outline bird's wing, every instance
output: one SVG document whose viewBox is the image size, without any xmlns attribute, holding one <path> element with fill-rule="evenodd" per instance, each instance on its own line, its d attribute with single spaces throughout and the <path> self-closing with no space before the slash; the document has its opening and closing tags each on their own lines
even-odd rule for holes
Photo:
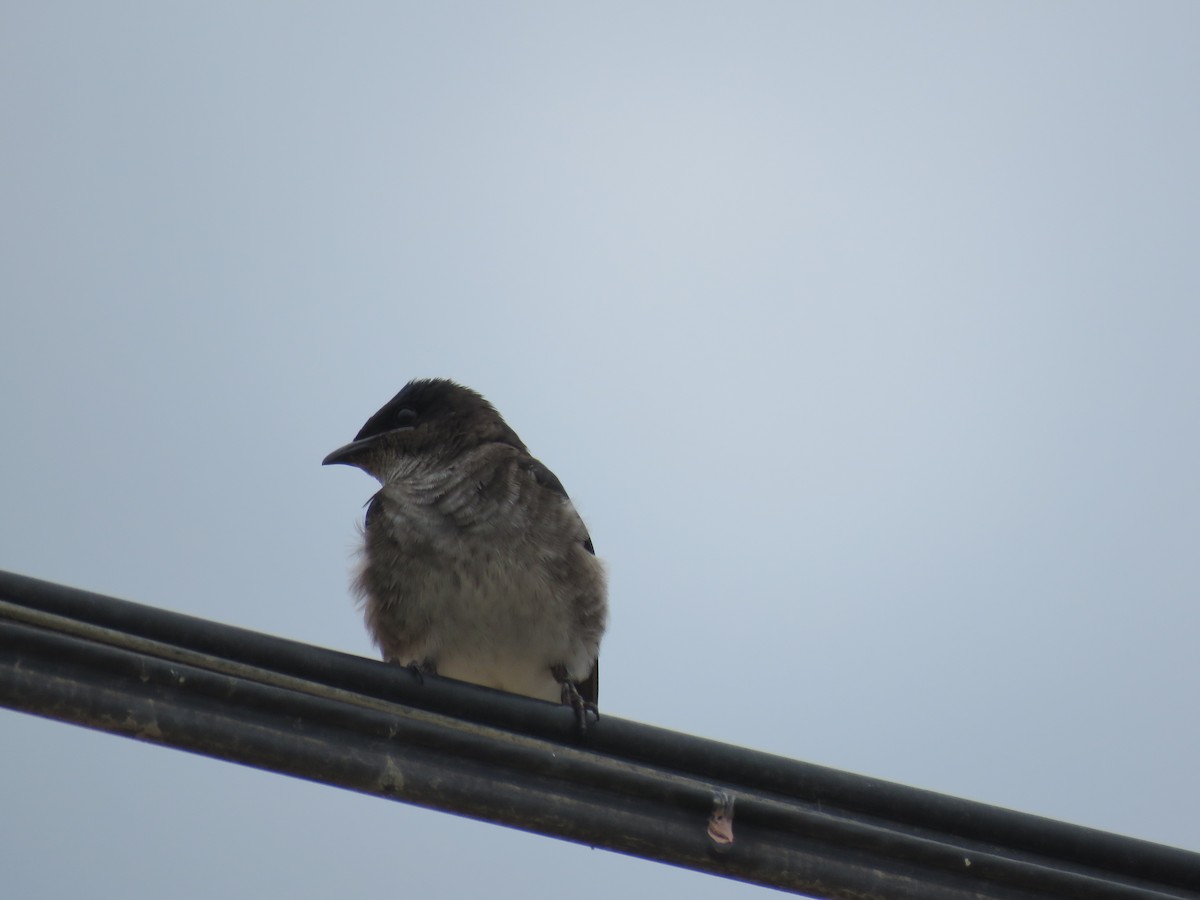
<svg viewBox="0 0 1200 900">
<path fill-rule="evenodd" d="M 521 465 L 533 475 L 537 483 L 544 488 L 560 495 L 569 500 L 569 496 L 558 477 L 547 467 L 539 461 L 531 457 Z M 576 687 L 583 699 L 594 706 L 598 701 L 598 657 L 588 677 L 576 683 Z M 595 552 L 591 537 L 580 519 L 583 536 L 582 544 L 586 550 L 594 556 Z"/>
<path fill-rule="evenodd" d="M 569 495 L 556 475 L 541 462 L 532 457 L 522 463 L 522 468 L 528 471 L 532 474 L 539 485 L 569 500 Z M 583 526 L 583 545 L 588 552 L 595 556 L 594 547 L 590 536 Z"/>
<path fill-rule="evenodd" d="M 576 683 L 576 687 L 583 699 L 594 706 L 598 703 L 598 658 L 594 663 L 591 672 L 587 678 L 582 681 Z"/>
</svg>

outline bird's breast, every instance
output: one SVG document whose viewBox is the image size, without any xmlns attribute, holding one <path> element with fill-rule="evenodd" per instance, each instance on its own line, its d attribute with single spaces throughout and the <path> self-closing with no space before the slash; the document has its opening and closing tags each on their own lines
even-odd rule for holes
<svg viewBox="0 0 1200 900">
<path fill-rule="evenodd" d="M 406 664 L 432 662 L 443 675 L 555 701 L 559 687 L 547 673 L 550 665 L 563 664 L 580 678 L 587 676 L 600 636 L 580 633 L 578 606 L 592 573 L 579 577 L 579 565 L 595 566 L 595 588 L 602 591 L 599 563 L 582 549 L 575 529 L 579 519 L 565 496 L 539 490 L 513 466 L 510 473 L 466 467 L 385 485 L 372 501 L 365 529 L 363 563 L 357 584 L 370 630 L 387 658 Z"/>
</svg>

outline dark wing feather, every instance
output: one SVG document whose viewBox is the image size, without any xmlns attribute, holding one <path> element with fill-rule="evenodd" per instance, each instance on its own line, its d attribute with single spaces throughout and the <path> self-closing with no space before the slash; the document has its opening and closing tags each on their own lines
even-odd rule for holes
<svg viewBox="0 0 1200 900">
<path fill-rule="evenodd" d="M 522 468 L 528 471 L 532 474 L 539 485 L 568 499 L 569 495 L 556 475 L 538 460 L 531 458 L 522 464 Z M 598 704 L 598 659 L 597 659 L 588 678 L 576 683 L 576 688 L 585 701 L 593 705 Z M 583 546 L 590 554 L 595 555 L 593 543 L 585 528 Z"/>
<path fill-rule="evenodd" d="M 364 519 L 364 528 L 369 529 L 374 521 L 383 511 L 382 490 L 380 490 L 369 499 L 366 505 L 366 511 Z"/>
<path fill-rule="evenodd" d="M 594 706 L 598 704 L 598 658 L 593 666 L 592 670 L 588 677 L 582 681 L 576 683 L 576 687 L 583 699 Z"/>
<path fill-rule="evenodd" d="M 530 458 L 520 466 L 532 474 L 539 485 L 551 491 L 569 499 L 569 495 L 556 475 L 538 460 Z M 595 556 L 594 546 L 585 528 L 583 545 L 588 552 Z"/>
</svg>

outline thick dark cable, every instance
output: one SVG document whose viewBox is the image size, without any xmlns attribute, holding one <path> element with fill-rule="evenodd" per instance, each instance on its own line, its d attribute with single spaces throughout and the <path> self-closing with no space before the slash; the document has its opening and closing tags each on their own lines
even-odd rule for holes
<svg viewBox="0 0 1200 900">
<path fill-rule="evenodd" d="M 404 670 L 356 657 L 0 571 L 0 705 L 277 771 L 818 897 L 978 898 L 1200 898 L 1200 855 L 837 771 L 604 716 L 580 739 L 571 710 L 433 677 L 421 680 Z M 718 854 L 705 829 L 718 790 L 735 796 L 733 847 Z"/>
</svg>

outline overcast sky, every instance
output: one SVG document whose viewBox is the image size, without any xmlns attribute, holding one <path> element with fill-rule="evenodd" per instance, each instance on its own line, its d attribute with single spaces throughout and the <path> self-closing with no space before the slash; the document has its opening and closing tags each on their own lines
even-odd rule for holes
<svg viewBox="0 0 1200 900">
<path fill-rule="evenodd" d="M 611 714 L 851 771 L 1200 851 L 1200 652 L 1200 175 L 1200 6 L 1193 3 L 114 3 L 0 2 L 1 568 L 373 657 L 347 587 L 356 524 L 375 483 L 359 471 L 319 465 L 412 376 L 450 376 L 484 392 L 573 495 L 611 572 L 611 626 L 603 648 L 602 709 Z M 0 869 L 11 897 L 451 897 L 763 896 L 763 890 L 0 710 Z"/>
</svg>

